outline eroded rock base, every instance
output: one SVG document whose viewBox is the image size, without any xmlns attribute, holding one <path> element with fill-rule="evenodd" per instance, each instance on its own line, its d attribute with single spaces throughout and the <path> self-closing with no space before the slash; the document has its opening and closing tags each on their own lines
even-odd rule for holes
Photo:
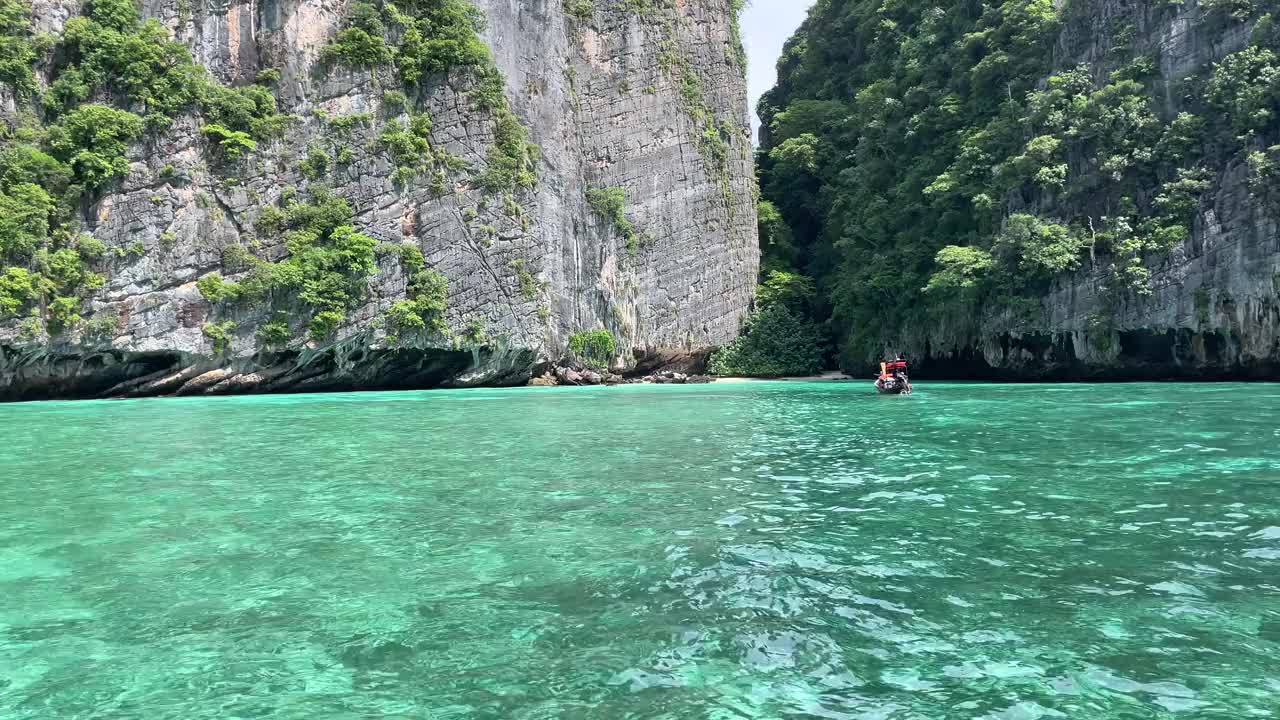
<svg viewBox="0 0 1280 720">
<path fill-rule="evenodd" d="M 290 352 L 254 358 L 253 362 L 220 366 L 205 359 L 166 353 L 130 353 L 107 351 L 90 355 L 22 352 L 0 345 L 0 402 L 60 399 L 129 398 L 172 396 L 204 396 L 267 393 L 292 393 L 516 386 L 527 382 L 536 357 L 529 351 L 503 351 L 494 349 L 458 350 L 431 348 L 366 349 L 353 353 L 325 352 L 308 355 Z"/>
<path fill-rule="evenodd" d="M 1091 337 L 1070 333 L 1004 334 L 992 340 L 989 346 L 943 349 L 926 346 L 924 354 L 913 362 L 921 378 L 1028 382 L 1066 382 L 1083 381 L 1106 382 L 1182 380 L 1190 381 L 1280 381 L 1280 347 L 1267 356 L 1257 357 L 1240 351 L 1241 338 L 1228 333 L 1198 332 L 1182 328 L 1157 331 L 1138 329 L 1112 332 L 1103 337 Z"/>
</svg>

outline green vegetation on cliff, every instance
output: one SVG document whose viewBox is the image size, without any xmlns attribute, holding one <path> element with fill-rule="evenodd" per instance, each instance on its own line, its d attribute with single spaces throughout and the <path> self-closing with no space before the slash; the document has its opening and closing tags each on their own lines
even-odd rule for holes
<svg viewBox="0 0 1280 720">
<path fill-rule="evenodd" d="M 633 256 L 638 252 L 641 240 L 641 235 L 635 228 L 634 224 L 626 217 L 626 194 L 625 189 L 618 187 L 609 187 L 605 188 L 591 188 L 586 191 L 586 197 L 588 204 L 597 215 L 609 221 L 614 228 L 623 236 L 629 254 Z"/>
<path fill-rule="evenodd" d="M 999 309 L 1031 320 L 1054 277 L 1085 267 L 1104 273 L 1112 300 L 1149 293 L 1149 264 L 1191 236 L 1200 210 L 1233 158 L 1247 162 L 1258 193 L 1280 174 L 1280 36 L 1262 3 L 1178 1 L 1102 13 L 1103 0 L 1007 0 L 982 4 L 952 0 L 930 5 L 892 0 L 819 0 L 779 61 L 779 83 L 759 103 L 765 137 L 758 156 L 762 195 L 760 218 L 764 269 L 811 276 L 818 291 L 810 313 L 817 321 L 829 321 L 849 364 L 857 364 L 902 341 L 904 328 L 924 328 L 943 316 Z M 1137 37 L 1138 20 L 1169 22 L 1181 12 L 1206 42 L 1251 29 L 1248 46 L 1189 72 L 1164 76 L 1160 43 Z"/>
<path fill-rule="evenodd" d="M 0 47 L 8 55 L 0 64 L 0 79 L 23 103 L 19 111 L 0 126 L 0 295 L 0 316 L 27 314 L 32 337 L 44 330 L 54 335 L 80 323 L 83 297 L 102 286 L 104 275 L 90 268 L 104 269 L 113 259 L 142 253 L 142 247 L 117 247 L 107 256 L 103 242 L 78 231 L 81 207 L 128 172 L 127 149 L 147 132 L 162 130 L 182 113 L 199 113 L 208 123 L 203 129 L 230 157 L 256 145 L 256 140 L 278 134 L 288 119 L 277 112 L 274 95 L 262 84 L 230 89 L 214 81 L 156 20 L 141 21 L 132 0 L 96 0 L 85 7 L 85 15 L 69 19 L 60 38 L 32 36 L 30 7 L 19 0 L 0 0 Z M 43 57 L 47 65 L 47 87 L 36 81 L 34 66 Z"/>
<path fill-rule="evenodd" d="M 296 297 L 308 310 L 309 319 L 306 324 L 313 339 L 325 340 L 346 320 L 346 314 L 362 300 L 367 279 L 377 271 L 374 240 L 354 229 L 350 204 L 321 187 L 315 187 L 310 202 L 290 201 L 278 215 L 273 215 L 274 231 L 283 233 L 289 257 L 276 263 L 260 260 L 243 250 L 230 255 L 236 258 L 230 268 L 224 252 L 224 268 L 234 271 L 249 270 L 241 282 L 227 282 L 218 274 L 205 275 L 198 283 L 198 289 L 211 303 L 262 302 Z"/>
<path fill-rule="evenodd" d="M 527 141 L 527 131 L 513 113 L 506 98 L 504 77 L 493 61 L 492 53 L 478 35 L 485 25 L 484 15 L 467 0 L 411 0 L 394 4 L 377 0 L 358 0 L 349 6 L 346 25 L 325 48 L 322 57 L 326 62 L 358 70 L 389 69 L 405 91 L 395 90 L 397 101 L 388 105 L 401 105 L 431 89 L 429 82 L 456 70 L 469 74 L 472 85 L 466 93 L 478 107 L 494 115 L 494 141 L 488 152 L 486 169 L 475 179 L 479 186 L 497 195 L 535 186 L 538 148 Z M 429 141 L 430 119 L 423 114 L 410 119 L 409 127 L 389 127 L 382 139 L 401 171 L 398 175 L 402 180 L 411 179 L 424 159 L 432 166 L 444 159 L 432 156 Z"/>
<path fill-rule="evenodd" d="M 402 244 L 377 244 L 371 237 L 356 230 L 349 203 L 318 184 L 307 203 L 291 198 L 266 208 L 255 223 L 260 233 L 282 233 L 289 255 L 275 263 L 257 258 L 242 246 L 232 245 L 223 250 L 223 270 L 241 275 L 240 281 L 230 282 L 217 272 L 203 276 L 196 284 L 203 297 L 223 312 L 232 312 L 239 306 L 266 302 L 269 306 L 296 305 L 293 312 L 263 325 L 257 335 L 267 346 L 285 344 L 290 334 L 288 316 L 298 318 L 313 340 L 328 340 L 364 298 L 367 281 L 378 272 L 378 254 L 396 257 L 406 280 L 406 299 L 395 302 L 387 309 L 384 320 L 390 336 L 396 339 L 412 333 L 446 334 L 443 318 L 448 294 L 447 279 L 438 271 L 427 268 L 419 247 Z"/>
<path fill-rule="evenodd" d="M 23 316 L 28 339 L 57 334 L 81 324 L 85 300 L 101 287 L 116 261 L 140 258 L 147 250 L 140 240 L 112 248 L 80 230 L 94 203 L 130 173 L 129 148 L 157 137 L 181 117 L 195 117 L 206 144 L 208 165 L 228 171 L 251 161 L 261 142 L 282 136 L 295 117 L 279 112 L 273 88 L 281 73 L 263 70 L 255 84 L 229 88 L 210 76 L 158 20 L 142 20 L 133 0 L 90 0 L 57 36 L 35 35 L 28 0 L 0 0 L 0 94 L 11 95 L 17 108 L 0 122 L 0 317 Z M 503 78 L 479 36 L 484 16 L 466 0 L 417 0 L 398 5 L 360 1 L 351 6 L 349 21 L 323 53 L 327 61 L 357 68 L 390 67 L 403 89 L 386 92 L 387 118 L 374 146 L 394 160 L 397 181 L 408 183 L 424 172 L 432 173 L 432 188 L 443 193 L 447 172 L 461 170 L 465 162 L 430 143 L 431 117 L 415 110 L 441 77 L 460 69 L 471 79 L 466 95 L 493 118 L 493 138 L 485 166 L 472 181 L 517 208 L 512 193 L 535 184 L 536 150 L 507 103 Z M 279 312 L 256 333 L 266 345 L 285 345 L 292 325 L 319 339 L 330 337 L 362 299 L 367 281 L 378 272 L 374 239 L 355 230 L 349 205 L 322 185 L 330 173 L 356 157 L 344 141 L 355 128 L 376 122 L 368 113 L 332 119 L 317 111 L 331 131 L 325 142 L 310 145 L 296 167 L 311 184 L 309 203 L 287 198 L 261 207 L 254 228 L 263 239 L 281 240 L 289 255 L 276 263 L 262 260 L 241 244 L 223 250 L 223 273 L 206 274 L 197 281 L 200 292 L 224 313 L 243 300 L 264 300 L 277 307 L 306 309 L 301 318 Z M 388 327 L 401 335 L 411 332 L 443 333 L 447 285 L 442 274 L 426 268 L 419 250 L 397 251 L 407 278 L 407 297 L 387 310 Z M 230 346 L 236 323 L 210 323 L 208 334 L 218 353 Z M 171 248 L 178 239 L 168 230 L 160 235 L 161 246 Z M 224 280 L 223 274 L 240 276 L 237 283 Z M 172 179 L 170 165 L 160 178 Z"/>
<path fill-rule="evenodd" d="M 589 366 L 603 368 L 608 368 L 615 358 L 617 348 L 615 339 L 612 333 L 607 330 L 600 329 L 589 331 L 581 331 L 569 336 L 569 350 L 580 361 Z"/>
</svg>

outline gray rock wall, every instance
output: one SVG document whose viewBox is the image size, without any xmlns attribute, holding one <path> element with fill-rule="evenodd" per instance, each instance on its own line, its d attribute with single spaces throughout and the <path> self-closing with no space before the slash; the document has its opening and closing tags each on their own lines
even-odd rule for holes
<svg viewBox="0 0 1280 720">
<path fill-rule="evenodd" d="M 143 0 L 143 15 L 159 19 L 218 78 L 229 85 L 251 82 L 261 68 L 277 68 L 281 109 L 299 116 L 281 140 L 265 143 L 233 168 L 214 166 L 195 116 L 180 118 L 169 130 L 132 148 L 129 176 L 86 209 L 82 226 L 107 244 L 106 285 L 86 302 L 85 318 L 119 317 L 113 337 L 96 339 L 76 330 L 55 338 L 24 338 L 17 322 L 0 323 L 0 399 L 119 394 L 270 391 L 517 383 L 526 379 L 533 365 L 561 357 L 571 333 L 605 327 L 619 339 L 618 362 L 629 362 L 635 351 L 705 348 L 732 340 L 750 304 L 758 263 L 745 81 L 732 51 L 729 0 L 681 0 L 642 15 L 622 0 L 597 0 L 590 19 L 569 18 L 558 0 L 477 0 L 488 21 L 485 37 L 507 79 L 507 97 L 541 151 L 538 188 L 516 195 L 522 211 L 514 216 L 475 187 L 470 171 L 451 172 L 442 190 L 425 178 L 405 188 L 392 183 L 393 165 L 374 143 L 384 123 L 383 82 L 369 72 L 321 71 L 316 58 L 343 21 L 344 3 L 332 0 Z M 451 282 L 447 323 L 455 338 L 485 336 L 483 341 L 388 343 L 377 317 L 407 290 L 398 262 L 384 257 L 362 303 L 330 342 L 315 344 L 299 328 L 285 352 L 262 353 L 252 332 L 280 307 L 214 309 L 194 286 L 199 277 L 221 269 L 223 248 L 237 243 L 272 261 L 287 255 L 280 237 L 257 237 L 252 222 L 287 187 L 308 188 L 298 164 L 310 146 L 342 143 L 354 151 L 355 159 L 323 179 L 354 207 L 358 229 L 384 242 L 414 244 Z M 465 98 L 468 77 L 440 77 L 424 108 L 434 119 L 432 142 L 480 169 L 493 139 L 494 121 Z M 627 216 L 646 239 L 633 255 L 612 225 L 589 208 L 584 193 L 600 186 L 625 188 Z M 699 119 L 680 92 L 681 78 L 659 59 L 662 48 L 676 53 L 698 77 L 711 118 Z M 73 0 L 36 0 L 39 29 L 54 32 L 79 9 Z M 237 330 L 227 353 L 216 354 L 201 328 L 212 319 L 235 321 Z M 376 122 L 338 139 L 322 117 L 371 112 Z M 722 165 L 709 158 L 700 140 L 709 122 L 723 128 L 730 153 Z M 519 264 L 537 281 L 534 293 L 521 288 Z M 13 98 L 0 98 L 0 109 L 14 110 Z"/>
</svg>

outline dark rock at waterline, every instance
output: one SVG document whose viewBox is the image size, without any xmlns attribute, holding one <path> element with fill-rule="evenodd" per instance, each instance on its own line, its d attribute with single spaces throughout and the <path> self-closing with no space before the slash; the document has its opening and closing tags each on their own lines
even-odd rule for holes
<svg viewBox="0 0 1280 720">
<path fill-rule="evenodd" d="M 60 353 L 36 347 L 16 348 L 0 343 L 0 402 L 55 399 L 128 398 L 186 395 L 208 395 L 262 393 L 337 392 L 360 390 L 412 390 L 444 387 L 513 386 L 527 383 L 536 358 L 532 352 L 488 347 L 461 351 L 411 347 L 381 348 L 354 341 L 306 353 L 284 352 L 243 362 L 231 362 L 170 353 L 128 353 L 104 348 L 87 359 L 72 352 Z"/>
<path fill-rule="evenodd" d="M 927 342 L 906 346 L 915 376 L 935 379 L 1013 382 L 1116 382 L 1139 381 L 1265 381 L 1280 378 L 1280 345 L 1275 328 L 1246 328 L 1266 345 L 1278 348 L 1274 353 L 1261 351 L 1242 357 L 1243 336 L 1235 332 L 1199 331 L 1182 328 L 1158 330 L 1147 329 L 1109 330 L 1103 340 L 1087 333 L 1039 332 L 1002 333 L 983 340 Z M 1280 318 L 1280 304 L 1260 314 L 1265 317 Z M 874 364 L 869 361 L 866 366 L 845 368 L 852 374 L 861 374 Z M 1107 355 L 1092 348 L 1099 343 L 1108 349 Z"/>
<path fill-rule="evenodd" d="M 568 367 L 556 367 L 553 372 L 555 384 L 577 386 L 614 385 L 623 383 L 624 379 L 619 375 L 606 371 L 600 371 L 588 368 L 579 369 Z"/>
<path fill-rule="evenodd" d="M 676 372 L 667 372 L 646 376 L 629 382 L 659 384 L 706 384 L 716 381 L 713 377 L 705 375 L 688 375 Z"/>
<path fill-rule="evenodd" d="M 689 351 L 666 349 L 637 349 L 632 352 L 636 364 L 627 372 L 627 376 L 644 378 L 675 373 L 694 375 L 705 373 L 713 349 L 709 348 Z"/>
</svg>

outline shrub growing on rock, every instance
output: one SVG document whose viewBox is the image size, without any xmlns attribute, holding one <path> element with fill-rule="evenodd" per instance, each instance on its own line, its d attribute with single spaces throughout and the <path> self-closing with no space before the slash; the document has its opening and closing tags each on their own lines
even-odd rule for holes
<svg viewBox="0 0 1280 720">
<path fill-rule="evenodd" d="M 616 340 L 608 330 L 598 330 L 578 332 L 572 335 L 569 340 L 569 349 L 577 359 L 593 367 L 608 367 L 614 358 L 616 351 Z"/>
</svg>

